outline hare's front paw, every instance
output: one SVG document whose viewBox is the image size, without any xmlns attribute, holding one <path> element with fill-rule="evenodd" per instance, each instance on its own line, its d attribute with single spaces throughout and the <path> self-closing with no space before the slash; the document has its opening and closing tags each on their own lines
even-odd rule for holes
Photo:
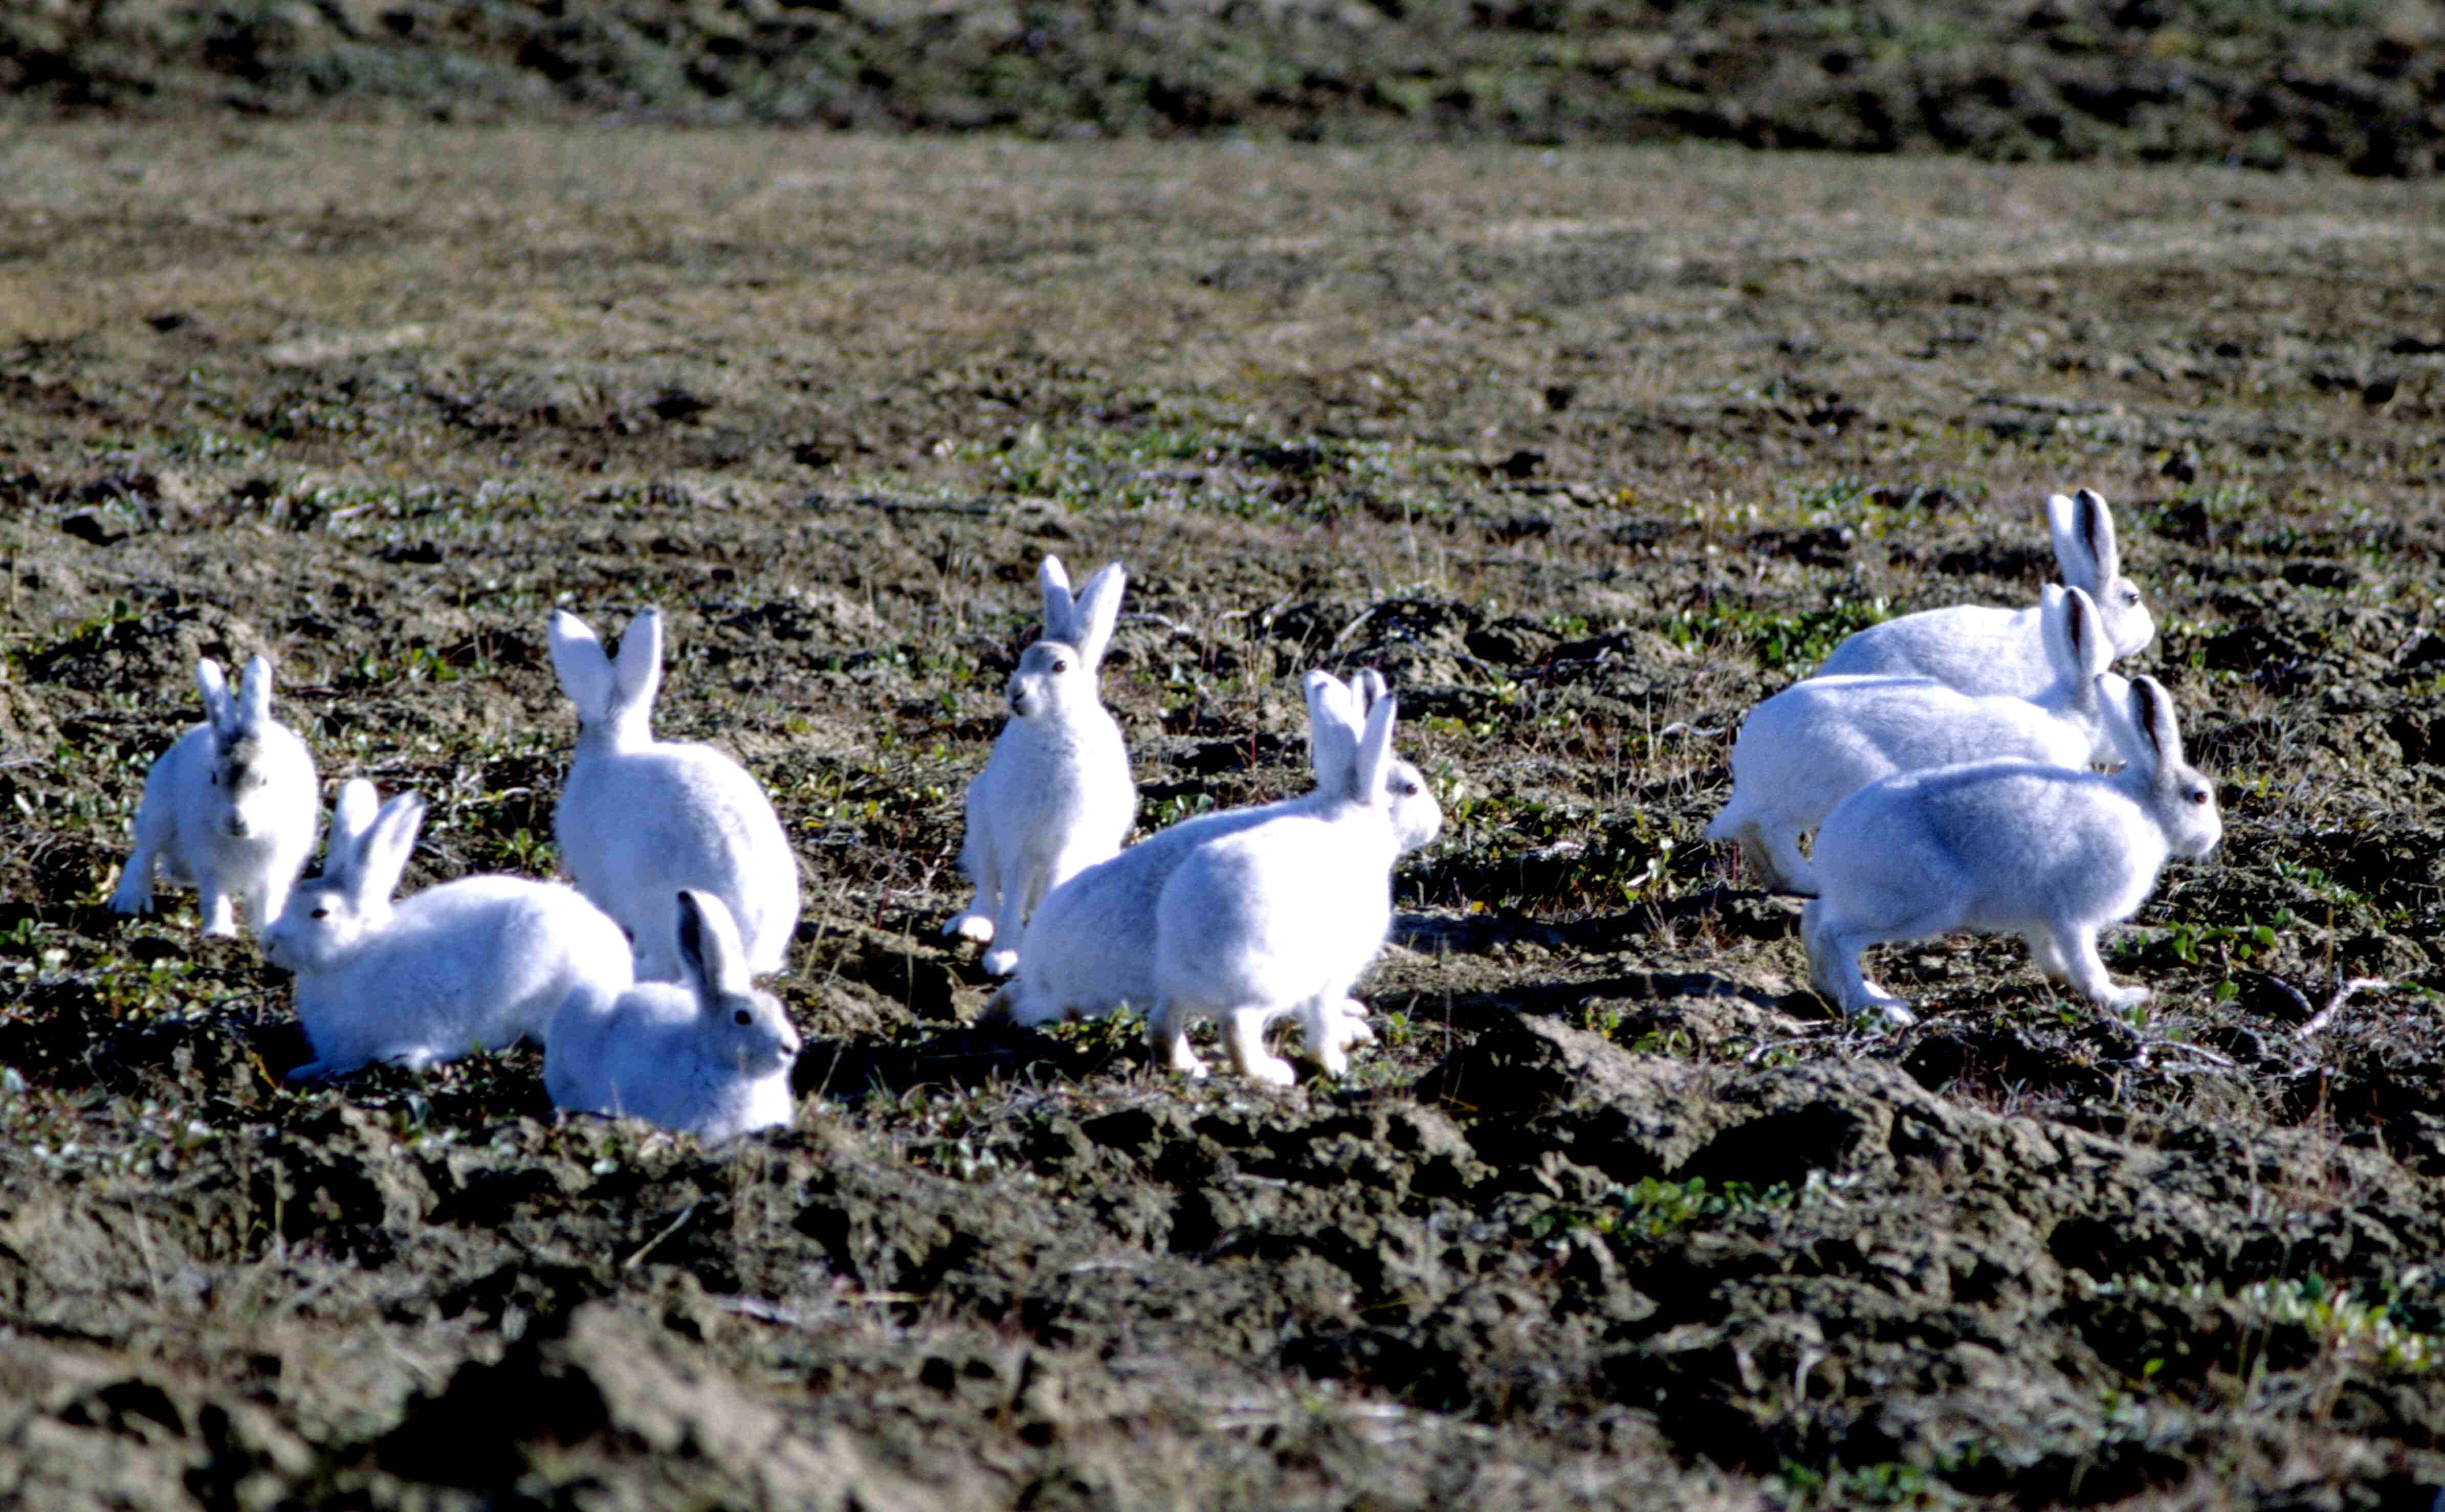
<svg viewBox="0 0 2445 1512">
<path fill-rule="evenodd" d="M 984 913 L 970 911 L 957 916 L 945 925 L 943 934 L 980 943 L 989 943 L 996 933 L 992 918 Z"/>
</svg>

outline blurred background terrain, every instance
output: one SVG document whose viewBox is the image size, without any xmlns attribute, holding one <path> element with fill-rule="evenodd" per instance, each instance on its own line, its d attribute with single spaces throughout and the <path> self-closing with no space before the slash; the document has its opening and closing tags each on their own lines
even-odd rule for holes
<svg viewBox="0 0 2445 1512">
<path fill-rule="evenodd" d="M 799 123 L 902 131 L 999 129 L 1051 137 L 1239 132 L 1324 140 L 1726 141 L 1759 147 L 1957 152 L 1998 160 L 2228 161 L 2267 168 L 2330 162 L 2364 175 L 2432 173 L 2445 127 L 2445 9 L 2425 0 L 1887 0 L 1857 5 L 1750 4 L 1713 0 L 1048 0 L 961 5 L 901 0 L 700 0 L 696 3 L 371 0 L 200 5 L 160 0 L 21 0 L 0 11 L 0 91 L 14 111 L 174 111 L 200 105 L 262 114 L 428 112 L 461 120 L 608 112 L 684 121 Z"/>
</svg>

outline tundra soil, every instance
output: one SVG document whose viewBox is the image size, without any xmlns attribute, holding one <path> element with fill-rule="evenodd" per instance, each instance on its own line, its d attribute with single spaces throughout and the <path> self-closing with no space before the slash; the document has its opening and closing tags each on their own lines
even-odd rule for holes
<svg viewBox="0 0 2445 1512">
<path fill-rule="evenodd" d="M 2426 1505 L 2445 1473 L 2445 568 L 2444 187 L 2310 177 L 1628 151 L 937 142 L 742 131 L 234 123 L 21 128 L 0 144 L 0 1499 L 45 1506 L 1091 1506 Z M 146 764 L 195 717 L 194 662 L 268 653 L 327 783 L 358 774 L 433 804 L 409 884 L 554 866 L 551 814 L 573 731 L 542 635 L 554 604 L 613 630 L 646 603 L 670 614 L 661 731 L 732 750 L 766 783 L 795 842 L 811 901 L 780 993 L 807 1037 L 795 1126 L 715 1149 L 630 1124 L 553 1119 L 531 1049 L 299 1092 L 288 983 L 244 941 L 200 941 L 190 891 L 141 921 L 106 911 Z M 2046 985 L 2016 942 L 1962 938 L 1880 951 L 1876 968 L 1923 1016 L 1906 1032 L 1845 1024 L 1806 990 L 1794 901 L 1758 893 L 1701 837 L 1742 713 L 1880 614 L 1963 601 L 2028 603 L 2050 575 L 2042 498 L 2081 483 L 2106 494 L 2162 630 L 2132 665 L 2167 681 L 2229 822 L 2214 864 L 2174 867 L 2107 957 L 2156 1000 L 2113 1018 Z M 1031 1033 L 981 1021 L 991 984 L 936 932 L 959 903 L 960 792 L 985 756 L 1044 552 L 1132 572 L 1104 693 L 1131 739 L 1144 826 L 1302 788 L 1301 669 L 1382 667 L 1447 828 L 1399 871 L 1396 939 L 1361 986 L 1380 1041 L 1345 1078 L 1275 1092 L 1151 1071 L 1131 1017 Z"/>
</svg>

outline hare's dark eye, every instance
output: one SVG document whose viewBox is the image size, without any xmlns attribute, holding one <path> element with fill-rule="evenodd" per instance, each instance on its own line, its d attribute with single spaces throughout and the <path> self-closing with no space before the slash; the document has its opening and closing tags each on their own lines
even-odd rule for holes
<svg viewBox="0 0 2445 1512">
<path fill-rule="evenodd" d="M 751 1023 L 752 1016 L 748 1010 L 740 1009 L 734 1012 L 734 1022 L 740 1026 L 745 1026 Z"/>
<path fill-rule="evenodd" d="M 327 917 L 329 911 L 327 907 L 316 907 L 311 912 L 311 918 L 319 920 Z"/>
<path fill-rule="evenodd" d="M 1056 657 L 1052 660 L 1051 670 L 1056 674 L 1066 672 L 1070 666 L 1066 659 Z"/>
<path fill-rule="evenodd" d="M 2211 800 L 2211 793 L 2205 790 L 2193 791 L 2191 800 L 2196 805 L 2205 805 Z"/>
</svg>

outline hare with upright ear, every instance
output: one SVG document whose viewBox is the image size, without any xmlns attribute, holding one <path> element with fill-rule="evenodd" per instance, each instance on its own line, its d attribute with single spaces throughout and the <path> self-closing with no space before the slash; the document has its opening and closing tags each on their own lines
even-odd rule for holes
<svg viewBox="0 0 2445 1512">
<path fill-rule="evenodd" d="M 1815 859 L 1821 891 L 1802 911 L 1801 930 L 1815 987 L 1848 1013 L 1878 1012 L 1893 1024 L 1915 1021 L 1907 1004 L 1863 977 L 1859 958 L 1870 943 L 1923 939 L 1959 929 L 2020 934 L 2046 976 L 2065 981 L 2103 1008 L 2121 1009 L 2148 999 L 2148 988 L 2115 984 L 2098 953 L 2099 932 L 2140 908 L 2167 858 L 2203 859 L 2223 835 L 2212 782 L 2185 760 L 2171 698 L 2154 679 L 2133 679 L 2112 722 L 2128 763 L 2113 775 L 2009 760 L 1977 762 L 1890 776 L 1859 790 L 1838 806 L 1820 830 Z"/>
<path fill-rule="evenodd" d="M 1289 812 L 1316 812 L 1346 800 L 1356 788 L 1356 763 L 1367 713 L 1385 694 L 1382 677 L 1369 669 L 1353 675 L 1347 685 L 1325 671 L 1309 672 L 1304 680 L 1315 789 L 1300 797 L 1184 820 L 1078 873 L 1048 895 L 1031 920 L 1017 973 L 989 1008 L 1021 1026 L 1096 1017 L 1127 1005 L 1149 1011 L 1155 999 L 1154 953 L 1156 905 L 1164 887 L 1179 865 L 1200 846 Z M 1397 850 L 1405 855 L 1429 843 L 1440 830 L 1441 812 L 1420 771 L 1406 761 L 1394 761 L 1388 779 Z M 1333 1035 L 1344 1050 L 1372 1040 L 1360 1004 L 1344 999 Z"/>
<path fill-rule="evenodd" d="M 1923 677 L 1820 677 L 1802 681 L 1760 703 L 1744 723 L 1731 755 L 1735 793 L 1706 829 L 1708 841 L 1738 841 L 1747 866 L 1770 887 L 1811 895 L 1819 890 L 1815 869 L 1800 850 L 1800 840 L 1852 793 L 1884 775 L 1969 761 L 2012 756 L 2069 768 L 2117 757 L 2104 705 L 2121 697 L 2122 680 L 2103 671 L 2111 656 L 2098 610 L 2084 590 L 2049 586 L 2043 607 L 2044 639 L 2057 680 L 2041 697 L 1973 696 Z"/>
<path fill-rule="evenodd" d="M 259 654 L 246 663 L 237 698 L 231 699 L 218 663 L 201 659 L 196 672 L 207 719 L 184 733 L 150 768 L 134 824 L 135 845 L 110 903 L 115 912 L 140 913 L 149 910 L 157 870 L 197 887 L 205 935 L 235 935 L 233 901 L 242 901 L 251 925 L 259 933 L 278 917 L 298 874 L 312 849 L 320 809 L 317 774 L 305 741 L 270 713 L 274 681 L 270 662 Z"/>
<path fill-rule="evenodd" d="M 710 892 L 689 889 L 677 894 L 675 939 L 681 964 L 680 983 L 641 982 L 617 995 L 584 986 L 569 995 L 554 1017 L 546 1043 L 544 1083 L 556 1107 L 566 1111 L 633 1117 L 716 1142 L 763 1128 L 787 1127 L 794 1115 L 789 1076 L 801 1040 L 777 998 L 754 987 L 744 953 L 726 907 Z"/>
<path fill-rule="evenodd" d="M 1929 677 L 1972 695 L 2040 696 L 2053 680 L 2054 670 L 2044 645 L 2041 607 L 2015 610 L 1981 606 L 1959 606 L 1908 614 L 1860 630 L 1838 644 L 1816 675 L 1913 675 Z M 2085 590 L 2100 610 L 2114 659 L 2134 655 L 2151 642 L 2156 626 L 2137 585 L 2121 573 L 2112 513 L 2103 497 L 2083 487 L 2073 495 L 2054 495 L 2047 501 L 2050 534 L 2064 585 Z"/>
<path fill-rule="evenodd" d="M 420 1070 L 476 1050 L 501 1049 L 522 1037 L 543 1040 L 557 1006 L 579 987 L 616 994 L 631 980 L 628 943 L 614 922 L 570 887 L 497 874 L 463 878 L 391 902 L 425 813 L 422 800 L 403 793 L 378 807 L 373 784 L 360 777 L 345 784 L 334 811 L 323 874 L 298 884 L 262 943 L 271 963 L 294 974 L 296 1010 L 315 1058 L 288 1073 L 292 1082 L 341 1075 L 379 1061 Z"/>
<path fill-rule="evenodd" d="M 976 889 L 967 907 L 945 925 L 944 933 L 989 944 L 980 963 L 991 975 L 1009 975 L 1019 962 L 1027 921 L 1043 898 L 1078 871 L 1117 852 L 1134 819 L 1136 793 L 1120 728 L 1101 703 L 1096 677 L 1116 623 L 1126 581 L 1120 563 L 1109 564 L 1092 576 L 1073 600 L 1061 561 L 1048 554 L 1039 571 L 1044 618 L 1042 637 L 1027 647 L 1007 684 L 1008 719 L 984 767 L 967 789 L 961 865 Z"/>
<path fill-rule="evenodd" d="M 575 753 L 554 822 L 563 860 L 576 886 L 629 932 L 641 980 L 675 980 L 681 971 L 669 901 L 681 889 L 699 888 L 720 898 L 737 924 L 752 969 L 763 974 L 782 970 L 800 911 L 799 875 L 785 832 L 765 791 L 734 758 L 707 745 L 655 739 L 650 721 L 661 677 L 663 632 L 661 610 L 647 607 L 632 619 L 622 636 L 616 665 L 588 624 L 565 610 L 554 611 L 548 628 L 553 664 L 580 719 Z"/>
<path fill-rule="evenodd" d="M 1381 948 L 1390 922 L 1390 869 L 1400 848 L 1391 793 L 1394 700 L 1387 696 L 1369 708 L 1350 789 L 1323 807 L 1295 809 L 1194 848 L 1165 883 L 1155 907 L 1155 993 L 1148 1035 L 1158 1057 L 1175 1070 L 1201 1076 L 1205 1068 L 1185 1038 L 1191 1018 L 1209 1016 L 1222 1023 L 1226 1052 L 1241 1073 L 1278 1086 L 1292 1082 L 1292 1070 L 1262 1044 L 1265 1022 L 1289 1011 L 1299 1015 L 1312 1056 L 1331 1075 L 1347 1068 L 1346 1045 L 1337 1018 L 1353 984 Z"/>
</svg>

